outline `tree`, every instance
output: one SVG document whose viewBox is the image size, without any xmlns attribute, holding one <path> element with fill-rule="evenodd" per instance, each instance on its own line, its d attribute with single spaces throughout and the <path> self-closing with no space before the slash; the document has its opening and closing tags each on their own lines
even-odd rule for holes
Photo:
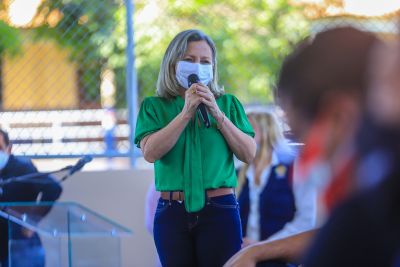
<svg viewBox="0 0 400 267">
<path fill-rule="evenodd" d="M 10 56 L 14 56 L 18 55 L 21 51 L 22 44 L 21 37 L 19 30 L 12 27 L 0 20 L 0 78 L 0 102 L 2 106 L 3 100 L 3 63 L 3 57 L 7 55 Z"/>
<path fill-rule="evenodd" d="M 223 1 L 197 0 L 176 1 L 172 0 L 136 0 L 135 6 L 134 24 L 136 65 L 140 98 L 154 94 L 159 69 L 163 54 L 170 40 L 180 31 L 190 28 L 198 28 L 204 31 L 214 39 L 219 52 L 218 56 L 220 81 L 228 93 L 235 93 L 243 102 L 272 102 L 272 88 L 281 63 L 284 57 L 298 41 L 308 34 L 308 25 L 299 8 L 289 4 L 289 0 L 227 0 Z M 99 105 L 99 92 L 102 71 L 110 69 L 115 73 L 117 88 L 117 107 L 126 107 L 125 89 L 126 40 L 125 19 L 125 7 L 122 0 L 103 0 L 95 1 L 73 0 L 44 0 L 36 18 L 42 18 L 45 23 L 35 29 L 37 38 L 50 38 L 71 51 L 71 60 L 77 63 L 82 105 L 86 107 L 91 103 Z"/>
<path fill-rule="evenodd" d="M 272 88 L 284 56 L 290 52 L 294 45 L 308 34 L 308 24 L 301 12 L 300 7 L 291 6 L 288 0 L 240 0 L 213 1 L 209 0 L 163 1 L 142 1 L 137 4 L 136 22 L 135 26 L 137 66 L 140 93 L 141 97 L 154 94 L 157 76 L 161 60 L 168 43 L 177 32 L 190 28 L 199 28 L 211 36 L 215 42 L 218 50 L 218 65 L 220 77 L 220 84 L 224 85 L 227 92 L 236 94 L 242 101 L 267 103 L 273 101 Z"/>
<path fill-rule="evenodd" d="M 104 70 L 109 69 L 120 71 L 126 63 L 125 57 L 124 41 L 121 42 L 121 37 L 126 40 L 125 33 L 120 35 L 119 19 L 121 19 L 121 13 L 124 8 L 121 1 L 115 0 L 99 0 L 95 1 L 75 0 L 44 0 L 37 13 L 36 17 L 42 20 L 39 27 L 34 29 L 37 39 L 46 38 L 54 40 L 62 47 L 70 50 L 70 59 L 77 64 L 78 81 L 77 81 L 80 94 L 80 103 L 81 107 L 96 107 L 100 105 L 100 89 L 101 75 Z M 121 85 L 120 80 L 116 84 Z"/>
</svg>

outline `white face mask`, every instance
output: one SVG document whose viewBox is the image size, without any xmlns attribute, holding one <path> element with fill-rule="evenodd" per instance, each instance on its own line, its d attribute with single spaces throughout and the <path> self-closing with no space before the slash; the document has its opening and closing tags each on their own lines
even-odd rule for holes
<svg viewBox="0 0 400 267">
<path fill-rule="evenodd" d="M 0 170 L 2 170 L 6 165 L 9 159 L 9 154 L 5 153 L 4 151 L 0 151 Z"/>
<path fill-rule="evenodd" d="M 204 85 L 208 85 L 209 83 L 213 78 L 213 71 L 212 64 L 206 64 L 194 63 L 183 61 L 179 61 L 177 64 L 176 73 L 176 77 L 179 83 L 182 87 L 187 89 L 189 88 L 188 83 L 188 79 L 189 75 L 194 74 L 196 74 L 199 78 L 200 82 Z"/>
</svg>

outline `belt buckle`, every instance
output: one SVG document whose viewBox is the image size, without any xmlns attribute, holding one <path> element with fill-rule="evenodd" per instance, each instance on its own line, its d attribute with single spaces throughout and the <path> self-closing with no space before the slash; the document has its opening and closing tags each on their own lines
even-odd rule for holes
<svg viewBox="0 0 400 267">
<path fill-rule="evenodd" d="M 181 193 L 182 192 L 178 191 L 178 198 L 177 202 L 181 204 L 182 204 L 183 201 L 181 197 Z"/>
</svg>

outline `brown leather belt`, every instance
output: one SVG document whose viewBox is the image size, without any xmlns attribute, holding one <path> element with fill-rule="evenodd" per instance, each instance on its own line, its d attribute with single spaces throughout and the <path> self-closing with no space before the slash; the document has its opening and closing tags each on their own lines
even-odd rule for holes
<svg viewBox="0 0 400 267">
<path fill-rule="evenodd" d="M 219 188 L 217 189 L 207 189 L 206 191 L 207 197 L 214 197 L 226 195 L 231 194 L 233 194 L 233 188 Z M 172 198 L 170 199 L 171 193 L 171 191 L 164 191 L 162 192 L 161 193 L 161 198 L 165 200 L 175 200 L 183 201 L 185 198 L 184 196 L 184 192 L 180 191 L 172 191 Z"/>
</svg>

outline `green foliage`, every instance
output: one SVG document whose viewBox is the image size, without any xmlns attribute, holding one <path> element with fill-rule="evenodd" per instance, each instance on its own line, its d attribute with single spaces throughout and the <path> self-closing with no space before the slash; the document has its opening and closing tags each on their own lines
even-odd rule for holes
<svg viewBox="0 0 400 267">
<path fill-rule="evenodd" d="M 79 84 L 81 95 L 81 105 L 90 106 L 99 106 L 101 74 L 106 68 L 113 69 L 125 65 L 125 53 L 124 49 L 126 41 L 122 40 L 126 38 L 118 25 L 119 21 L 124 22 L 123 6 L 120 1 L 112 0 L 99 0 L 95 1 L 75 0 L 45 0 L 39 9 L 39 13 L 43 15 L 46 20 L 56 11 L 60 13 L 61 17 L 60 21 L 53 27 L 47 24 L 41 26 L 35 29 L 36 38 L 48 38 L 56 41 L 61 47 L 69 49 L 70 53 L 70 59 L 78 65 Z"/>
<path fill-rule="evenodd" d="M 139 2 L 135 18 L 136 40 L 136 63 L 141 97 L 154 94 L 157 77 L 163 54 L 169 42 L 178 32 L 190 28 L 198 28 L 211 36 L 215 42 L 218 50 L 218 65 L 221 85 L 223 85 L 228 93 L 233 93 L 245 102 L 260 102 L 265 103 L 272 102 L 272 88 L 282 61 L 296 43 L 308 34 L 308 25 L 300 10 L 289 5 L 288 0 L 239 0 L 212 1 L 206 0 L 194 0 L 178 1 L 170 0 L 168 1 L 158 1 L 152 6 L 146 1 Z"/>
<path fill-rule="evenodd" d="M 308 34 L 308 24 L 302 16 L 301 11 L 289 5 L 287 0 L 227 0 L 223 1 L 203 0 L 135 0 L 134 28 L 136 65 L 140 98 L 154 94 L 160 64 L 167 45 L 178 32 L 190 28 L 198 28 L 211 36 L 217 45 L 220 82 L 228 92 L 236 95 L 244 102 L 258 102 L 267 103 L 272 101 L 272 88 L 283 58 L 299 40 Z M 62 15 L 60 20 L 55 26 L 43 25 L 35 29 L 36 37 L 54 39 L 61 47 L 69 49 L 72 61 L 78 65 L 80 96 L 89 103 L 99 104 L 100 76 L 104 69 L 114 70 L 117 89 L 116 107 L 126 107 L 126 75 L 125 71 L 126 57 L 126 20 L 125 7 L 122 0 L 99 0 L 95 1 L 75 0 L 44 0 L 38 12 L 45 18 L 51 16 L 53 11 L 58 11 Z"/>
<path fill-rule="evenodd" d="M 19 54 L 21 52 L 22 42 L 21 38 L 21 34 L 18 29 L 12 27 L 2 21 L 0 21 L 0 53 L 1 55 L 6 54 L 10 56 L 14 56 Z"/>
</svg>

